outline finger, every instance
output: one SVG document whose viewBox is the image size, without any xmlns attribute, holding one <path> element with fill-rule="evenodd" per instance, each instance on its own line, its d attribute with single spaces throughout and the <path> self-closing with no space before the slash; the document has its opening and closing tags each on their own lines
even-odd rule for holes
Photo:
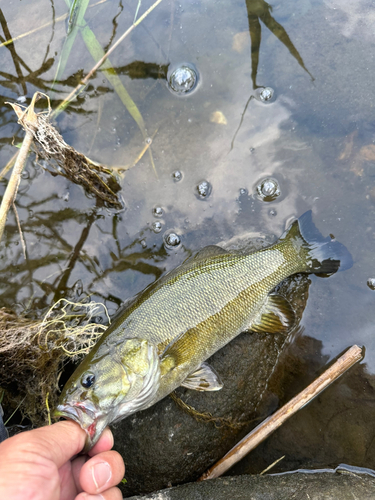
<svg viewBox="0 0 375 500">
<path fill-rule="evenodd" d="M 80 455 L 72 461 L 68 461 L 59 469 L 60 483 L 61 487 L 60 494 L 60 500 L 70 500 L 76 497 L 77 494 L 83 490 L 80 486 L 79 477 L 80 471 L 83 465 L 88 458 L 87 455 Z"/>
<path fill-rule="evenodd" d="M 103 452 L 108 451 L 113 448 L 114 440 L 113 435 L 110 429 L 107 427 L 103 432 L 99 440 L 95 445 L 88 453 L 88 455 L 92 457 L 98 454 Z"/>
<path fill-rule="evenodd" d="M 87 461 L 82 467 L 80 474 L 80 485 L 83 491 L 93 494 L 102 492 L 118 484 L 124 476 L 125 468 L 123 460 L 120 454 L 115 451 L 108 451 L 99 454 Z"/>
<path fill-rule="evenodd" d="M 117 487 L 113 487 L 100 494 L 95 494 L 81 493 L 74 499 L 77 500 L 123 500 L 123 497 L 121 492 Z"/>
<path fill-rule="evenodd" d="M 82 450 L 86 439 L 86 433 L 82 430 L 78 424 L 72 421 L 62 421 L 54 424 L 22 433 L 3 442 L 8 444 L 16 450 L 22 450 L 23 454 L 31 454 L 52 461 L 59 468 L 66 462 Z"/>
</svg>

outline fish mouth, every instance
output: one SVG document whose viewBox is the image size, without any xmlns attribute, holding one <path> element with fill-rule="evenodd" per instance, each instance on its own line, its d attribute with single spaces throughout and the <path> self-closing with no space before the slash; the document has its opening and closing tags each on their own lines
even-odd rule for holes
<svg viewBox="0 0 375 500">
<path fill-rule="evenodd" d="M 97 410 L 88 403 L 77 403 L 73 404 L 59 404 L 54 412 L 54 416 L 66 418 L 75 421 L 86 433 L 86 438 L 85 445 L 81 453 L 87 453 L 94 445 L 101 434 L 97 435 L 97 423 L 99 418 Z"/>
</svg>

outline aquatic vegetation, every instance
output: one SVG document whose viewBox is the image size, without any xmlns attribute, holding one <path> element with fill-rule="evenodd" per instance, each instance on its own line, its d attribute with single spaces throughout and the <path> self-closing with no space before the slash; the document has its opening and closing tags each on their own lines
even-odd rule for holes
<svg viewBox="0 0 375 500">
<path fill-rule="evenodd" d="M 5 400 L 8 406 L 15 407 L 22 401 L 20 408 L 21 413 L 30 419 L 33 425 L 44 425 L 49 417 L 45 403 L 48 394 L 49 405 L 55 406 L 58 395 L 58 381 L 63 367 L 69 360 L 76 361 L 89 352 L 107 327 L 93 321 L 98 314 L 103 313 L 109 319 L 106 309 L 103 305 L 95 302 L 74 302 L 64 299 L 60 299 L 47 311 L 42 319 L 34 319 L 24 316 L 19 316 L 9 309 L 0 308 L 0 374 L 1 388 L 6 390 Z"/>
<path fill-rule="evenodd" d="M 56 173 L 66 177 L 73 182 L 82 186 L 107 204 L 118 209 L 124 208 L 116 193 L 120 188 L 111 171 L 84 156 L 66 143 L 62 137 L 50 122 L 49 117 L 51 113 L 51 109 L 46 113 L 34 113 L 34 101 L 43 95 L 36 93 L 29 108 L 25 110 L 15 104 L 11 104 L 18 117 L 20 122 L 26 131 L 30 131 L 40 157 L 47 160 Z"/>
</svg>

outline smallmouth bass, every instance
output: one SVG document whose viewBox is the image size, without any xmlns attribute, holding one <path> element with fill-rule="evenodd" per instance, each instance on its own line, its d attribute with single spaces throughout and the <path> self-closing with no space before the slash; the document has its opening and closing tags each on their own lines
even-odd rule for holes
<svg viewBox="0 0 375 500">
<path fill-rule="evenodd" d="M 309 211 L 293 222 L 276 243 L 269 247 L 246 255 L 231 253 L 217 246 L 208 246 L 144 290 L 109 327 L 95 346 L 78 367 L 64 387 L 55 415 L 75 420 L 87 433 L 85 452 L 94 446 L 106 426 L 138 411 L 148 408 L 180 386 L 201 391 L 213 391 L 221 389 L 223 385 L 218 375 L 205 361 L 244 330 L 269 333 L 288 331 L 295 322 L 294 311 L 286 299 L 271 292 L 281 281 L 296 273 L 330 274 L 352 266 L 352 257 L 343 245 L 329 237 L 324 238 L 314 225 Z"/>
</svg>

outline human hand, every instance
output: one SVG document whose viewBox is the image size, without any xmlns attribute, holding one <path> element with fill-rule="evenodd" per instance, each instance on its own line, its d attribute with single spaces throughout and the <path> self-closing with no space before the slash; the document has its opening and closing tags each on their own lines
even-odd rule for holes
<svg viewBox="0 0 375 500">
<path fill-rule="evenodd" d="M 97 443 L 88 454 L 73 458 L 84 448 L 86 433 L 74 421 L 62 421 L 52 425 L 25 432 L 7 439 L 0 444 L 0 499 L 9 500 L 119 500 L 123 498 L 119 489 L 115 487 L 124 476 L 125 468 L 121 455 L 114 451 L 110 451 L 113 445 L 113 437 L 111 431 L 107 428 Z"/>
</svg>

